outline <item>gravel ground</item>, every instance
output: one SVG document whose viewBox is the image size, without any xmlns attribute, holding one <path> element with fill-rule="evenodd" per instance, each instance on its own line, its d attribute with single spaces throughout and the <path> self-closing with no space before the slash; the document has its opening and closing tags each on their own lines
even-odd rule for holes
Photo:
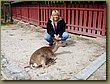
<svg viewBox="0 0 110 84">
<path fill-rule="evenodd" d="M 55 54 L 57 59 L 54 61 L 57 62 L 48 67 L 44 69 L 41 67 L 42 68 L 33 69 L 29 69 L 28 72 L 30 75 L 32 79 L 30 80 L 68 80 L 71 76 L 75 74 L 88 65 L 93 61 L 99 56 L 106 51 L 106 39 L 104 38 L 94 38 L 82 36 L 74 35 L 75 34 L 70 34 L 70 36 L 67 42 L 71 44 L 65 47 L 60 47 Z M 43 37 L 44 33 L 42 32 L 36 31 L 38 32 L 33 32 L 26 30 L 22 29 L 24 28 L 19 28 L 17 25 L 14 25 L 10 26 L 5 26 L 1 27 L 1 46 L 2 52 L 9 61 L 10 63 L 14 64 L 18 64 L 23 68 L 28 65 L 29 60 L 33 52 L 43 46 L 47 46 L 48 43 L 43 39 Z M 99 76 L 101 75 L 99 73 L 98 76 L 91 77 L 90 80 L 103 80 L 104 78 Z M 104 76 L 106 76 L 105 73 Z M 72 41 L 72 45 L 71 43 Z M 105 70 L 104 72 L 106 72 Z"/>
</svg>

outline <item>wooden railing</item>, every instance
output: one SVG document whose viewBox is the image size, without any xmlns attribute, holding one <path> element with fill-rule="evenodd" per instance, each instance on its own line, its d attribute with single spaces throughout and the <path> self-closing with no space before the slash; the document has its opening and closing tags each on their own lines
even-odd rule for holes
<svg viewBox="0 0 110 84">
<path fill-rule="evenodd" d="M 42 4 L 28 5 L 18 4 L 14 5 L 13 3 L 12 7 L 12 11 L 13 17 L 14 18 L 27 22 L 28 22 L 32 24 L 37 25 L 44 27 L 46 27 L 47 22 L 51 15 L 53 9 L 54 11 L 55 9 L 59 11 L 61 16 L 62 17 L 63 17 L 65 21 L 67 26 L 66 29 L 68 32 L 80 34 L 85 35 L 97 37 L 98 36 L 106 36 L 106 4 L 100 5 L 102 4 L 69 4 L 63 3 L 65 4 Z"/>
</svg>

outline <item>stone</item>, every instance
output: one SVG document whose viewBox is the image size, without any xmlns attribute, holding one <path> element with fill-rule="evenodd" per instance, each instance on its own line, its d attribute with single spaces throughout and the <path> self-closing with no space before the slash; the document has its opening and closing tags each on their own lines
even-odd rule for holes
<svg viewBox="0 0 110 84">
<path fill-rule="evenodd" d="M 16 19 L 13 19 L 13 23 L 16 24 L 20 21 Z"/>
<path fill-rule="evenodd" d="M 3 56 L 5 55 L 1 55 L 1 67 L 3 67 L 7 66 L 8 62 L 9 64 L 8 60 Z"/>
<path fill-rule="evenodd" d="M 29 30 L 31 28 L 29 23 L 24 23 L 23 26 L 24 29 Z"/>
<path fill-rule="evenodd" d="M 1 70 L 3 77 L 7 80 L 30 80 L 31 78 L 29 74 L 22 68 L 18 65 L 13 64 L 8 64 L 6 67 L 2 68 L 2 72 Z"/>
<path fill-rule="evenodd" d="M 47 75 L 41 75 L 36 77 L 34 80 L 54 80 L 54 77 L 49 74 L 45 74 Z"/>
<path fill-rule="evenodd" d="M 79 72 L 74 76 L 72 76 L 70 80 L 74 80 L 74 78 L 76 78 L 80 80 L 87 80 L 87 78 L 91 76 L 100 66 L 106 62 L 106 52 L 104 53 L 98 57 L 95 61 L 92 62 L 87 66 Z"/>
<path fill-rule="evenodd" d="M 24 22 L 20 21 L 17 23 L 18 27 L 23 28 L 24 28 Z"/>
<path fill-rule="evenodd" d="M 31 25 L 30 24 L 31 29 L 29 30 L 35 32 L 37 28 L 35 27 L 37 26 Z"/>
<path fill-rule="evenodd" d="M 17 26 L 21 28 L 22 22 L 20 20 L 17 24 Z"/>
</svg>

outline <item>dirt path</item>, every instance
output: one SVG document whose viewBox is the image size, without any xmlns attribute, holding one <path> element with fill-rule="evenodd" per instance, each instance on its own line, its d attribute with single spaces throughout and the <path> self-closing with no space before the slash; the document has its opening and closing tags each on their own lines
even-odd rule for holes
<svg viewBox="0 0 110 84">
<path fill-rule="evenodd" d="M 94 61 L 96 58 L 106 51 L 106 39 L 104 38 L 93 38 L 81 36 L 77 36 L 77 35 L 70 34 L 70 39 L 69 37 L 68 42 L 73 41 L 73 44 L 69 45 L 66 47 L 60 47 L 56 53 L 57 56 L 55 57 L 57 58 L 56 63 L 52 65 L 45 69 L 41 68 L 34 69 L 30 69 L 28 72 L 31 76 L 33 81 L 34 80 L 66 80 L 70 78 L 73 75 L 79 71 L 83 68 L 90 64 L 90 62 Z M 1 27 L 1 44 L 2 54 L 3 52 L 5 56 L 9 61 L 11 63 L 18 64 L 23 68 L 28 65 L 28 64 L 30 57 L 35 50 L 43 46 L 47 45 L 47 42 L 43 39 L 43 35 L 45 34 L 38 32 L 32 32 L 25 30 L 24 30 L 21 28 L 19 28 L 15 25 L 11 26 L 7 26 Z M 95 78 L 91 78 L 91 80 L 95 79 L 99 80 L 103 80 L 103 76 L 102 79 L 100 76 L 100 79 Z"/>
</svg>

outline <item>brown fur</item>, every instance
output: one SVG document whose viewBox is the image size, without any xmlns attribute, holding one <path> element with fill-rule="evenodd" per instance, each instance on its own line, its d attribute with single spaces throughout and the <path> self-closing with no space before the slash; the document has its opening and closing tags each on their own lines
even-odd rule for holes
<svg viewBox="0 0 110 84">
<path fill-rule="evenodd" d="M 50 59 L 54 59 L 55 56 L 54 53 L 60 46 L 65 45 L 63 43 L 65 42 L 62 41 L 56 41 L 54 45 L 52 46 L 48 46 L 42 47 L 34 52 L 31 57 L 30 60 L 29 65 L 31 65 L 31 68 L 36 67 L 42 66 L 43 68 L 47 67 L 47 64 Z"/>
<path fill-rule="evenodd" d="M 35 64 L 36 62 L 37 66 L 38 68 L 38 66 L 43 65 L 41 66 L 45 68 L 46 66 L 46 64 L 49 59 L 53 59 L 54 55 L 54 54 L 51 49 L 51 47 L 41 47 L 41 48 L 35 51 L 32 55 L 30 59 L 30 65 L 32 65 L 34 67 L 36 67 L 36 66 L 34 66 L 34 62 Z"/>
</svg>

